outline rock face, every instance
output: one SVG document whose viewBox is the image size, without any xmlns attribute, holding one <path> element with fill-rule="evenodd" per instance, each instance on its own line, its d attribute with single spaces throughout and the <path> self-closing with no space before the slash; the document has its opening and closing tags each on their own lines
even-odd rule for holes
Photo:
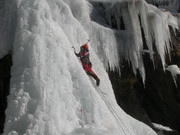
<svg viewBox="0 0 180 135">
<path fill-rule="evenodd" d="M 0 133 L 4 132 L 3 131 L 4 124 L 5 118 L 5 110 L 7 106 L 7 95 L 9 94 L 9 90 L 10 78 L 11 77 L 10 73 L 10 69 L 12 64 L 12 60 L 11 55 L 7 54 L 9 55 L 4 56 L 1 60 L 0 58 Z"/>
<path fill-rule="evenodd" d="M 180 130 L 180 75 L 177 75 L 176 81 L 178 86 L 176 87 L 170 72 L 166 70 L 164 71 L 162 68 L 161 62 L 159 56 L 155 54 L 155 68 L 148 54 L 144 54 L 143 58 L 146 71 L 146 80 L 144 85 L 141 79 L 138 74 L 136 77 L 134 76 L 130 66 L 126 62 L 122 63 L 123 66 L 121 67 L 122 71 L 121 78 L 117 73 L 109 72 L 109 75 L 114 89 L 115 95 L 119 105 L 129 114 L 135 118 L 147 124 L 153 128 L 151 122 L 158 123 L 170 127 L 179 132 L 165 133 L 163 134 L 179 134 Z M 171 53 L 171 61 L 168 57 L 166 62 L 167 66 L 173 64 L 174 64 L 180 67 L 180 37 L 178 37 L 179 33 L 178 32 L 176 37 L 170 27 L 171 32 L 172 44 L 173 45 Z"/>
</svg>

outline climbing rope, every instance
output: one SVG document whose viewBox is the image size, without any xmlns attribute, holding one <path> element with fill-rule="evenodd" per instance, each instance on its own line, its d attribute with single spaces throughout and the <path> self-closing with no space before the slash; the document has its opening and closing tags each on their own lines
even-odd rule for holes
<svg viewBox="0 0 180 135">
<path fill-rule="evenodd" d="M 115 118 L 117 122 L 122 130 L 122 132 L 126 135 L 127 135 L 127 134 L 123 128 L 124 125 L 124 127 L 128 133 L 129 135 L 133 135 L 132 134 L 128 129 L 124 123 L 118 115 L 114 109 L 108 101 L 104 94 L 100 92 L 102 91 L 100 89 L 96 87 L 97 91 L 107 106 Z"/>
</svg>

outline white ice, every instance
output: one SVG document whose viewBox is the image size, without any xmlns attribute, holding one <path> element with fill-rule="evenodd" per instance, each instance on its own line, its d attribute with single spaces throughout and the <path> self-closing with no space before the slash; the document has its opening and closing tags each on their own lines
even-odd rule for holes
<svg viewBox="0 0 180 135">
<path fill-rule="evenodd" d="M 5 55 L 8 51 L 12 51 L 13 57 L 13 64 L 11 73 L 10 94 L 8 97 L 8 106 L 6 112 L 6 121 L 3 135 L 121 135 L 157 135 L 151 128 L 128 115 L 117 105 L 109 78 L 106 69 L 110 66 L 111 70 L 120 69 L 119 66 L 120 61 L 125 58 L 131 62 L 134 72 L 139 69 L 143 78 L 145 79 L 144 69 L 142 59 L 142 36 L 140 30 L 140 23 L 137 17 L 140 13 L 143 28 L 145 32 L 148 48 L 150 53 L 154 53 L 152 49 L 152 39 L 156 42 L 157 53 L 159 53 L 164 65 L 164 59 L 165 51 L 168 47 L 169 36 L 168 25 L 173 23 L 173 27 L 177 27 L 176 19 L 170 22 L 169 19 L 170 14 L 163 13 L 154 7 L 148 5 L 144 2 L 128 3 L 124 9 L 117 7 L 122 3 L 118 3 L 114 6 L 116 14 L 124 17 L 126 27 L 130 27 L 123 31 L 109 28 L 92 21 L 90 15 L 93 9 L 92 5 L 87 0 L 78 0 L 74 1 L 70 0 L 18 0 L 14 1 L 10 0 L 6 0 L 4 9 L 8 11 L 7 18 L 3 18 L 8 22 L 3 22 L 3 30 L 8 26 L 7 35 L 6 34 L 7 41 L 1 41 L 0 48 L 6 53 L 0 52 L 1 56 Z M 86 39 L 90 39 L 89 48 L 90 46 L 90 58 L 93 64 L 93 69 L 101 79 L 101 83 L 99 87 L 95 87 L 95 81 L 85 73 L 80 62 L 74 54 L 72 47 L 73 45 L 79 52 L 79 47 L 86 42 Z M 6 42 L 10 41 L 7 47 Z M 106 15 L 110 15 L 109 10 Z M 149 25 L 149 19 L 151 20 Z"/>
<path fill-rule="evenodd" d="M 3 1 L 0 1 L 0 59 L 10 51 L 11 46 L 10 46 L 12 43 L 12 36 L 11 31 L 10 29 L 12 28 L 11 25 L 12 27 L 11 22 L 11 12 L 13 9 L 11 8 L 11 4 L 9 5 Z"/>
<path fill-rule="evenodd" d="M 153 123 L 153 124 L 156 129 L 168 131 L 175 131 L 170 128 L 156 123 Z"/>
<path fill-rule="evenodd" d="M 169 65 L 166 69 L 166 70 L 170 71 L 174 81 L 174 82 L 177 87 L 176 79 L 178 74 L 179 76 L 180 74 L 180 68 L 176 65 Z"/>
</svg>

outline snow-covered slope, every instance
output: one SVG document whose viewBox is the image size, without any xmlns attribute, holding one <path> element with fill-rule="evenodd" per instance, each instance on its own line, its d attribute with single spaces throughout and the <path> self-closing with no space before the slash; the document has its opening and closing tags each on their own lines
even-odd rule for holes
<svg viewBox="0 0 180 135">
<path fill-rule="evenodd" d="M 8 107 L 6 111 L 6 121 L 3 135 L 121 135 L 153 135 L 157 134 L 151 128 L 127 115 L 116 103 L 111 84 L 105 69 L 109 66 L 112 70 L 116 68 L 119 69 L 119 61 L 124 58 L 128 59 L 132 63 L 135 73 L 137 68 L 143 72 L 143 66 L 141 52 L 143 50 L 139 22 L 135 17 L 140 13 L 150 52 L 153 53 L 151 45 L 152 43 L 152 37 L 156 42 L 156 46 L 164 62 L 164 49 L 168 47 L 169 32 L 166 26 L 171 23 L 173 27 L 177 27 L 176 20 L 172 17 L 171 22 L 167 21 L 170 14 L 163 14 L 154 7 L 150 7 L 144 2 L 137 5 L 134 3 L 129 3 L 123 12 L 118 14 L 124 17 L 126 25 L 129 26 L 126 31 L 114 30 L 99 24 L 91 20 L 90 16 L 93 9 L 92 5 L 86 0 L 30 0 L 8 0 L 5 2 L 9 9 L 4 9 L 10 12 L 6 14 L 10 17 L 5 24 L 11 28 L 6 32 L 14 35 L 9 38 L 11 45 L 9 45 L 10 49 L 4 49 L 6 53 L 11 50 L 13 55 L 12 77 L 10 87 L 10 94 L 8 97 Z M 74 54 L 72 47 L 73 46 L 79 51 L 79 46 L 86 42 L 86 39 L 92 39 L 89 45 L 90 49 L 90 58 L 93 64 L 93 69 L 97 74 L 101 80 L 100 86 L 96 88 L 94 80 L 87 76 L 82 67 L 80 62 Z M 149 28 L 147 25 L 147 17 L 150 17 L 152 23 Z M 5 43 L 1 41 L 0 48 L 6 47 Z M 123 10 L 115 5 L 116 11 Z M 140 5 L 141 10 L 135 8 Z M 142 73 L 143 79 L 146 76 Z M 107 9 L 107 15 L 110 15 Z M 125 13 L 126 9 L 129 12 Z M 5 54 L 1 53 L 2 57 Z"/>
</svg>

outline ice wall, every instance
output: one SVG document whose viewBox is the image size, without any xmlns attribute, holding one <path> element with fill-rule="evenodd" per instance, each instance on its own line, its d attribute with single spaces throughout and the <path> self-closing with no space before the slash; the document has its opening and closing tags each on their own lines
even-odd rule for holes
<svg viewBox="0 0 180 135">
<path fill-rule="evenodd" d="M 6 111 L 6 121 L 3 135 L 38 135 L 63 135 L 67 134 L 76 135 L 84 134 L 89 135 L 114 135 L 125 134 L 128 132 L 134 134 L 156 134 L 150 128 L 126 115 L 117 105 L 109 79 L 102 62 L 99 59 L 96 53 L 90 45 L 90 48 L 94 69 L 101 79 L 101 85 L 98 90 L 94 84 L 94 80 L 89 79 L 75 55 L 71 47 L 74 46 L 78 50 L 80 45 L 84 43 L 89 36 L 88 35 L 90 31 L 97 32 L 97 29 L 86 31 L 83 25 L 85 26 L 89 23 L 91 23 L 89 15 L 89 7 L 87 1 L 66 1 L 66 2 L 59 0 L 40 0 L 36 1 L 32 0 L 17 0 L 19 1 L 14 1 L 17 6 L 16 17 L 12 22 L 16 28 L 13 44 L 13 62 L 10 94 L 8 97 L 8 107 Z M 102 90 L 107 93 L 107 97 L 103 100 L 102 95 L 97 92 Z M 13 2 L 9 0 L 6 4 L 10 4 Z M 140 126 L 136 127 L 137 121 Z M 127 125 L 125 127 L 119 124 Z M 80 9 L 79 13 L 76 8 Z M 124 122 L 119 123 L 120 120 Z"/>
<path fill-rule="evenodd" d="M 107 2 L 100 5 L 98 11 L 93 11 L 99 13 L 99 16 L 106 16 L 98 19 L 94 17 L 93 20 L 97 23 L 92 27 L 98 27 L 94 29 L 99 29 L 98 25 L 100 24 L 105 26 L 96 33 L 91 33 L 90 36 L 93 40 L 94 44 L 98 45 L 102 45 L 102 49 L 99 49 L 99 53 L 104 54 L 102 59 L 106 65 L 105 68 L 109 64 L 111 69 L 119 69 L 119 63 L 124 59 L 128 60 L 132 67 L 135 74 L 137 73 L 137 70 L 139 70 L 144 81 L 145 81 L 145 74 L 142 56 L 144 52 L 149 54 L 153 62 L 153 57 L 155 53 L 159 55 L 162 61 L 163 68 L 165 64 L 165 54 L 169 53 L 170 45 L 170 39 L 169 26 L 171 26 L 175 29 L 178 28 L 178 20 L 174 17 L 168 12 L 163 12 L 155 7 L 150 5 L 143 1 L 134 1 L 132 2 L 121 2 L 113 3 Z M 122 30 L 121 26 L 122 21 L 125 26 Z M 143 42 L 143 36 L 146 39 Z M 92 28 L 90 26 L 86 28 Z M 112 31 L 113 27 L 115 29 Z"/>
<path fill-rule="evenodd" d="M 17 0 L 15 1 L 7 0 L 5 4 L 10 5 L 14 2 L 15 7 L 11 7 L 18 10 L 13 12 L 14 16 L 11 22 L 16 29 L 13 29 L 14 37 L 14 41 L 10 38 L 12 46 L 13 62 L 10 94 L 8 98 L 8 107 L 6 111 L 6 121 L 3 135 L 82 135 L 117 135 L 122 134 L 145 135 L 156 135 L 154 131 L 142 123 L 135 120 L 125 113 L 116 103 L 111 84 L 105 69 L 109 66 L 112 70 L 119 69 L 119 62 L 123 59 L 127 59 L 133 66 L 134 71 L 136 74 L 136 68 L 140 70 L 145 80 L 144 69 L 142 59 L 143 46 L 142 37 L 140 29 L 140 21 L 137 16 L 140 15 L 142 26 L 145 32 L 146 40 L 148 44 L 148 52 L 153 55 L 152 42 L 155 41 L 157 50 L 161 57 L 164 65 L 164 57 L 165 51 L 169 46 L 168 42 L 169 38 L 168 23 L 176 28 L 176 22 L 174 18 L 168 21 L 169 14 L 163 14 L 157 9 L 142 2 L 124 3 L 117 3 L 110 7 L 111 10 L 106 10 L 106 20 L 111 21 L 107 18 L 112 14 L 117 13 L 116 20 L 118 23 L 118 15 L 122 16 L 125 23 L 126 30 L 116 30 L 91 20 L 91 14 L 94 9 L 92 5 L 87 0 L 78 0 L 74 1 L 70 0 L 27 0 Z M 72 47 L 73 45 L 78 52 L 80 45 L 86 42 L 86 39 L 91 39 L 89 46 L 90 48 L 91 60 L 93 64 L 93 69 L 97 74 L 101 80 L 101 84 L 99 88 L 96 87 L 94 81 L 86 75 L 79 61 L 74 54 Z M 107 94 L 102 95 L 101 91 Z M 150 26 L 148 23 L 150 18 Z"/>
</svg>

